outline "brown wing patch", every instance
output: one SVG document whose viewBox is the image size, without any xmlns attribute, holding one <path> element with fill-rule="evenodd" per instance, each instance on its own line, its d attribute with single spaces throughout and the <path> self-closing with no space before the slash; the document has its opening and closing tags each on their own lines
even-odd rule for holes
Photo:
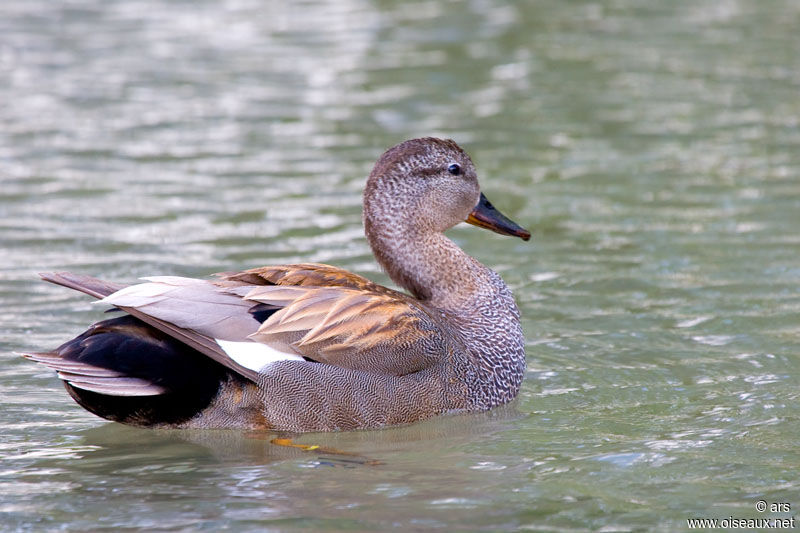
<svg viewBox="0 0 800 533">
<path fill-rule="evenodd" d="M 264 322 L 252 338 L 267 343 L 286 333 L 303 333 L 302 337 L 291 343 L 303 352 L 313 349 L 312 345 L 321 344 L 316 348 L 324 353 L 326 341 L 338 340 L 337 344 L 349 346 L 354 351 L 372 348 L 383 342 L 395 340 L 399 337 L 408 337 L 411 331 L 416 332 L 415 336 L 423 336 L 425 332 L 416 329 L 420 321 L 419 312 L 406 302 L 385 294 L 368 293 L 350 289 L 311 288 L 302 290 L 303 294 L 297 295 L 297 291 L 291 291 L 296 297 L 289 303 L 284 298 L 292 295 L 280 288 L 254 288 L 245 299 L 285 306 Z"/>
<path fill-rule="evenodd" d="M 417 370 L 429 362 L 425 355 L 427 341 L 440 333 L 428 315 L 405 296 L 393 292 L 381 293 L 338 287 L 302 287 L 265 286 L 254 288 L 244 297 L 249 300 L 284 306 L 280 310 L 271 315 L 250 338 L 272 346 L 289 346 L 297 352 L 314 360 L 351 368 L 393 373 L 404 373 Z"/>
<path fill-rule="evenodd" d="M 442 355 L 445 335 L 436 318 L 428 313 L 422 305 L 406 295 L 374 283 L 363 277 L 333 266 L 313 263 L 262 267 L 238 273 L 219 274 L 220 280 L 214 283 L 225 291 L 239 296 L 245 300 L 279 307 L 249 338 L 284 351 L 292 351 L 316 361 L 353 369 L 392 375 L 403 375 L 417 371 L 436 363 Z"/>
<path fill-rule="evenodd" d="M 361 276 L 340 268 L 329 265 L 316 263 L 301 263 L 295 264 L 260 267 L 237 273 L 226 273 L 220 274 L 220 278 L 224 281 L 248 285 L 266 285 L 332 287 L 342 287 L 366 290 L 376 290 L 380 286 Z"/>
</svg>

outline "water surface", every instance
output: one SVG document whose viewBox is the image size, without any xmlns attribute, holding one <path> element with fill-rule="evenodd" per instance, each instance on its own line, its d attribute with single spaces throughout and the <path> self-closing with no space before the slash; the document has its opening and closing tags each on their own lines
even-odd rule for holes
<svg viewBox="0 0 800 533">
<path fill-rule="evenodd" d="M 483 0 L 451 2 L 317 1 L 287 4 L 241 0 L 215 2 L 6 0 L 0 7 L 0 340 L 0 522 L 19 531 L 108 529 L 231 530 L 685 530 L 687 518 L 792 516 L 800 506 L 800 387 L 800 179 L 800 4 L 789 0 L 530 2 Z M 381 462 L 376 466 L 269 444 L 268 434 L 144 431 L 102 421 L 74 405 L 52 373 L 19 358 L 13 351 L 52 348 L 104 316 L 86 297 L 36 281 L 37 270 L 73 270 L 124 282 L 149 274 L 191 275 L 300 260 L 332 263 L 388 283 L 371 258 L 360 224 L 360 193 L 366 176 L 379 153 L 402 139 L 425 135 L 452 136 L 474 156 L 487 196 L 508 215 L 534 231 L 530 244 L 464 226 L 449 233 L 468 252 L 500 272 L 518 297 L 527 341 L 528 371 L 518 402 L 488 414 L 444 418 L 384 431 L 305 435 L 298 442 L 340 448 Z M 790 503 L 791 513 L 758 513 L 756 501 Z"/>
</svg>

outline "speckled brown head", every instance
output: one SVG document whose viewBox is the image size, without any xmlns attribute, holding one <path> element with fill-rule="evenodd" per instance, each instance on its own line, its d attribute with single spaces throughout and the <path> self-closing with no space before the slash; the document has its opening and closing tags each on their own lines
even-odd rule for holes
<svg viewBox="0 0 800 533">
<path fill-rule="evenodd" d="M 454 141 L 435 138 L 420 138 L 406 141 L 387 150 L 377 162 L 368 179 L 364 194 L 364 221 L 367 234 L 374 230 L 387 225 L 413 232 L 444 231 L 463 221 L 504 234 L 517 236 L 527 241 L 531 234 L 508 219 L 495 209 L 481 193 L 474 164 L 468 155 Z"/>
<path fill-rule="evenodd" d="M 432 245 L 430 235 L 439 234 L 461 222 L 467 222 L 502 234 L 516 236 L 528 241 L 530 233 L 498 212 L 481 192 L 472 159 L 453 141 L 434 138 L 420 138 L 406 141 L 391 148 L 382 155 L 371 172 L 365 188 L 363 217 L 366 235 L 376 257 L 393 279 L 422 299 L 429 295 L 429 290 L 415 281 L 419 264 L 412 256 L 428 251 Z"/>
</svg>

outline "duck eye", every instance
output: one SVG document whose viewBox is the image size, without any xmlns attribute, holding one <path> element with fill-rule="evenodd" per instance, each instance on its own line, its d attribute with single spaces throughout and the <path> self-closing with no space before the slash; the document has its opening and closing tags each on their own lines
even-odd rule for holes
<svg viewBox="0 0 800 533">
<path fill-rule="evenodd" d="M 447 169 L 450 174 L 455 175 L 460 175 L 461 173 L 461 169 L 460 165 L 456 164 L 451 164 Z"/>
</svg>

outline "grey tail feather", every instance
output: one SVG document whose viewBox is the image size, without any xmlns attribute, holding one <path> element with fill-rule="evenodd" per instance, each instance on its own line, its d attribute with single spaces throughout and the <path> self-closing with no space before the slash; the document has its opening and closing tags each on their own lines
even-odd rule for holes
<svg viewBox="0 0 800 533">
<path fill-rule="evenodd" d="M 44 272 L 38 274 L 42 279 L 49 282 L 82 292 L 96 298 L 101 299 L 125 287 L 125 285 L 104 281 L 90 276 L 65 272 Z"/>
</svg>

